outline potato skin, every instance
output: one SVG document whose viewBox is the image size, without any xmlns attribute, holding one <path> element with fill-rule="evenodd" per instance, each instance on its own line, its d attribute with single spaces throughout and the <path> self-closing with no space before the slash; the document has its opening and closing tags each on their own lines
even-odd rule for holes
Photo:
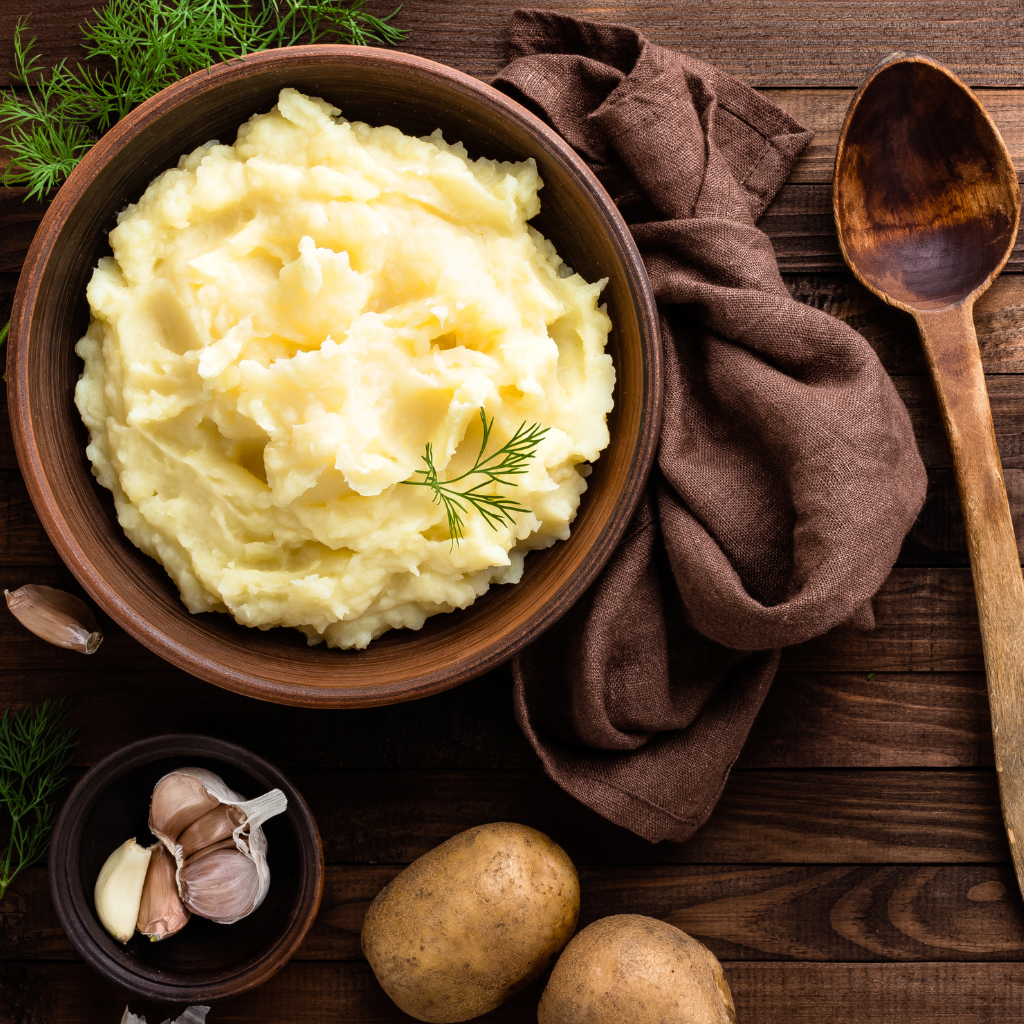
<svg viewBox="0 0 1024 1024">
<path fill-rule="evenodd" d="M 502 822 L 475 827 L 457 835 L 414 861 L 378 894 L 366 914 L 361 937 L 363 952 L 383 989 L 402 1010 L 420 1020 L 442 1024 L 465 1021 L 495 1008 L 545 970 L 573 934 L 579 911 L 578 872 L 564 851 L 545 835 L 527 826 Z"/>
<path fill-rule="evenodd" d="M 703 944 L 666 922 L 639 915 L 616 915 L 596 921 L 577 934 L 561 954 L 542 996 L 538 1011 L 538 1024 L 735 1024 L 736 1016 L 731 994 L 718 960 Z"/>
</svg>

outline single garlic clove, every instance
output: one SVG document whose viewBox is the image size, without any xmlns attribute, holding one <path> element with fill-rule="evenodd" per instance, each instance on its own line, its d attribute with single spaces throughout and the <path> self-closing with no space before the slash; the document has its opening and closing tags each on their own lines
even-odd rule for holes
<svg viewBox="0 0 1024 1024">
<path fill-rule="evenodd" d="M 152 853 L 143 887 L 136 925 L 138 930 L 152 941 L 159 941 L 175 934 L 182 929 L 192 916 L 182 904 L 178 895 L 176 879 L 176 865 L 173 857 L 162 844 L 156 843 L 151 849 Z"/>
<path fill-rule="evenodd" d="M 249 914 L 256 907 L 260 892 L 260 879 L 255 863 L 234 845 L 233 840 L 224 840 L 213 848 L 201 850 L 184 864 L 178 875 L 184 905 L 195 914 L 218 923 L 231 924 Z"/>
<path fill-rule="evenodd" d="M 151 831 L 172 848 L 176 843 L 177 838 L 185 829 L 209 811 L 221 805 L 219 800 L 210 794 L 200 779 L 180 772 L 173 772 L 160 779 L 153 791 L 149 821 Z"/>
<path fill-rule="evenodd" d="M 97 916 L 104 927 L 114 938 L 126 945 L 134 933 L 152 851 L 138 845 L 134 837 L 121 845 L 109 856 L 101 869 L 95 885 L 94 899 Z"/>
<path fill-rule="evenodd" d="M 221 804 L 206 813 L 186 828 L 176 840 L 181 849 L 181 856 L 187 859 L 196 852 L 231 836 L 234 830 L 246 821 L 246 815 L 236 805 Z"/>
<path fill-rule="evenodd" d="M 35 635 L 52 644 L 88 654 L 95 653 L 103 639 L 93 613 L 83 601 L 70 593 L 46 586 L 29 584 L 14 591 L 4 591 L 9 609 L 21 623 Z"/>
</svg>

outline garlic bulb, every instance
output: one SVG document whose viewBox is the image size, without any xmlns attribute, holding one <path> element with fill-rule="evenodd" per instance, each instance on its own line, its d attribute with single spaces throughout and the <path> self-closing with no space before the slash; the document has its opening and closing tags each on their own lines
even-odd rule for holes
<svg viewBox="0 0 1024 1024">
<path fill-rule="evenodd" d="M 163 777 L 155 786 L 150 816 L 150 826 L 176 860 L 178 891 L 184 905 L 196 914 L 227 925 L 253 912 L 263 901 L 269 888 L 270 876 L 266 856 L 266 840 L 261 827 L 263 822 L 287 809 L 287 797 L 277 788 L 249 802 L 228 787 L 218 775 L 201 768 L 182 768 Z"/>
<path fill-rule="evenodd" d="M 176 865 L 173 857 L 162 844 L 158 843 L 151 848 L 152 852 L 141 896 L 136 925 L 138 931 L 153 941 L 158 941 L 175 934 L 182 929 L 191 917 L 190 911 L 183 906 L 179 897 L 176 878 Z"/>
<path fill-rule="evenodd" d="M 130 940 L 135 930 L 152 850 L 139 846 L 134 837 L 117 848 L 107 859 L 100 871 L 94 890 L 95 909 L 100 922 L 113 937 L 125 945 Z"/>
<path fill-rule="evenodd" d="M 35 635 L 52 644 L 91 655 L 97 650 L 103 638 L 93 613 L 81 599 L 69 593 L 43 585 L 25 585 L 12 592 L 4 590 L 8 607 L 18 620 Z"/>
</svg>

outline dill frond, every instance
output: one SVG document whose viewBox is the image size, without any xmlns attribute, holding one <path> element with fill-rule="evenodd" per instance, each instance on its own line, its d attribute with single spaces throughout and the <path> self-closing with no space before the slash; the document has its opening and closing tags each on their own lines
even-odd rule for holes
<svg viewBox="0 0 1024 1024">
<path fill-rule="evenodd" d="M 38 861 L 45 855 L 56 812 L 53 798 L 66 780 L 62 773 L 70 761 L 75 745 L 75 731 L 65 725 L 71 708 L 62 701 L 54 703 L 47 701 L 37 707 L 28 707 L 15 714 L 8 707 L 0 720 L 0 806 L 10 819 L 7 846 L 0 854 L 0 901 L 17 874 Z"/>
<path fill-rule="evenodd" d="M 14 36 L 14 80 L 26 93 L 0 92 L 0 146 L 10 154 L 10 161 L 0 177 L 0 185 L 26 187 L 26 198 L 42 199 L 65 179 L 99 137 L 140 103 L 187 74 L 261 50 L 303 42 L 398 43 L 408 34 L 390 23 L 401 7 L 381 18 L 365 11 L 365 0 L 240 0 L 109 0 L 88 23 L 80 26 L 86 60 L 99 59 L 112 63 L 113 71 L 80 64 L 73 71 L 66 59 L 47 72 L 40 67 L 38 54 L 31 52 L 36 39 L 25 40 L 28 19 L 18 20 Z"/>
<path fill-rule="evenodd" d="M 510 478 L 528 472 L 528 466 L 547 430 L 536 423 L 528 427 L 524 421 L 505 445 L 485 458 L 494 420 L 488 421 L 484 409 L 480 408 L 483 440 L 472 468 L 459 476 L 444 481 L 440 480 L 433 460 L 432 445 L 428 441 L 422 460 L 427 467 L 413 474 L 424 476 L 423 480 L 405 480 L 403 484 L 429 487 L 432 491 L 432 501 L 445 509 L 451 544 L 456 546 L 464 538 L 465 514 L 471 506 L 493 530 L 504 522 L 515 524 L 514 512 L 526 513 L 530 510 L 509 497 L 485 491 L 491 484 L 513 486 L 516 482 Z M 452 486 L 476 474 L 484 478 L 463 491 Z"/>
</svg>

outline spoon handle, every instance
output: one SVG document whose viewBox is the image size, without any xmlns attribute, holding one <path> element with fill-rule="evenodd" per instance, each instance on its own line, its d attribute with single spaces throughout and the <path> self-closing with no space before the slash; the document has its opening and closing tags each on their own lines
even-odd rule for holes
<svg viewBox="0 0 1024 1024">
<path fill-rule="evenodd" d="M 1018 881 L 1024 890 L 1024 584 L 973 320 L 972 303 L 962 303 L 943 310 L 915 312 L 950 446 L 963 514 L 979 616 L 992 721 L 994 751 L 1004 820 Z"/>
</svg>

